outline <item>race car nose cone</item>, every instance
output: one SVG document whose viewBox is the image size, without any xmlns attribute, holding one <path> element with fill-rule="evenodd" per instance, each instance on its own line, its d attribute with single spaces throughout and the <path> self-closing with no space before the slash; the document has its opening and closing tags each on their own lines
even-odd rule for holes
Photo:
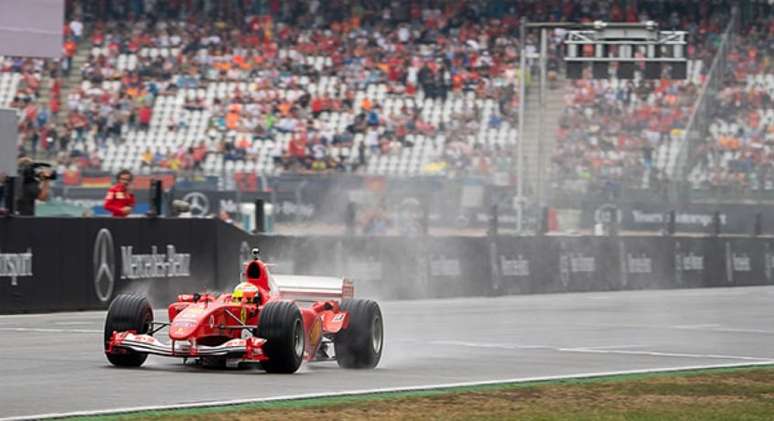
<svg viewBox="0 0 774 421">
<path fill-rule="evenodd" d="M 193 334 L 196 328 L 196 323 L 184 321 L 173 321 L 170 326 L 169 331 L 169 335 L 171 339 L 176 340 L 182 340 L 186 339 Z"/>
</svg>

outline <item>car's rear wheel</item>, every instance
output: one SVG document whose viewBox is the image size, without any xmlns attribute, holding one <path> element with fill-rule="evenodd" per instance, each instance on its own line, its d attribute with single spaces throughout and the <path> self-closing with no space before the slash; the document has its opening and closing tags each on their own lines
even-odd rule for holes
<svg viewBox="0 0 774 421">
<path fill-rule="evenodd" d="M 383 346 L 383 325 L 382 316 L 379 306 L 375 301 L 363 299 L 350 299 L 341 301 L 341 310 L 349 313 L 349 326 L 335 336 L 334 344 L 337 361 L 340 367 L 360 369 L 376 367 L 381 357 Z"/>
<path fill-rule="evenodd" d="M 262 367 L 269 373 L 282 373 L 289 374 L 297 371 L 302 362 L 305 345 L 305 333 L 300 311 L 295 303 L 284 301 L 270 302 L 261 309 L 259 325 L 255 335 L 266 340 L 263 350 L 269 360 L 261 362 Z"/>
<path fill-rule="evenodd" d="M 112 301 L 107 313 L 104 330 L 104 344 L 106 357 L 114 366 L 129 367 L 140 367 L 147 358 L 147 354 L 129 350 L 122 349 L 118 352 L 107 352 L 110 339 L 113 333 L 132 330 L 139 334 L 145 334 L 150 330 L 153 320 L 153 311 L 146 298 L 133 295 L 119 295 Z"/>
</svg>

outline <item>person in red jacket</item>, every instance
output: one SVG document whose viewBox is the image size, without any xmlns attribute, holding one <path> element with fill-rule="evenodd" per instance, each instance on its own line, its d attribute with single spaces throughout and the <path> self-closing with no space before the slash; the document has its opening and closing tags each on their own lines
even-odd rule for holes
<svg viewBox="0 0 774 421">
<path fill-rule="evenodd" d="M 107 211 L 111 212 L 114 217 L 125 217 L 131 213 L 135 203 L 135 197 L 130 189 L 130 185 L 133 179 L 133 175 L 129 170 L 123 169 L 117 173 L 117 183 L 108 190 L 104 203 L 104 207 Z"/>
</svg>

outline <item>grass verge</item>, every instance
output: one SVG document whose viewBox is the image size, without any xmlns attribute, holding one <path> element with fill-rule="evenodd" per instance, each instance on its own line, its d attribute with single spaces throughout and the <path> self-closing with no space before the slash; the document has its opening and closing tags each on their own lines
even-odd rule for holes
<svg viewBox="0 0 774 421">
<path fill-rule="evenodd" d="M 703 370 L 672 373 L 658 373 L 469 387 L 451 389 L 267 402 L 232 406 L 145 412 L 112 416 L 81 418 L 92 420 L 133 420 L 142 419 L 167 420 L 288 420 L 325 419 L 348 420 L 375 419 L 427 419 L 450 420 L 482 419 L 557 420 L 710 420 L 774 420 L 774 366 L 761 367 Z"/>
</svg>

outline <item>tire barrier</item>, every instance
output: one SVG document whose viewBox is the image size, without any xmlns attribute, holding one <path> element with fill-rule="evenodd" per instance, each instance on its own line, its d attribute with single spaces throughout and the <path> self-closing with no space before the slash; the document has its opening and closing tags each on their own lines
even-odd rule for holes
<svg viewBox="0 0 774 421">
<path fill-rule="evenodd" d="M 274 273 L 339 276 L 355 280 L 356 294 L 384 299 L 431 298 L 581 291 L 605 291 L 629 289 L 686 288 L 774 284 L 774 239 L 761 237 L 674 237 L 652 236 L 623 237 L 553 236 L 520 237 L 502 236 L 478 237 L 321 237 L 253 236 L 215 219 L 130 218 L 122 220 L 102 218 L 15 218 L 0 219 L 0 313 L 59 311 L 105 309 L 115 295 L 129 293 L 147 296 L 153 306 L 164 306 L 179 293 L 228 290 L 240 281 L 240 264 L 249 258 L 251 247 L 258 247 Z"/>
</svg>

